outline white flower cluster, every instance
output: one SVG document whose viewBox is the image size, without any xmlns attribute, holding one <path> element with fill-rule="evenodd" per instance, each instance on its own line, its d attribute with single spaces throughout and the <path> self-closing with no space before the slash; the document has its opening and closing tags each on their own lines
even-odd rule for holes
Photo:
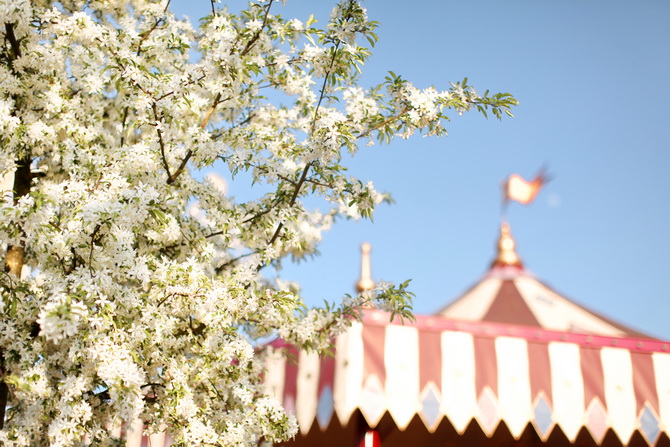
<svg viewBox="0 0 670 447">
<path fill-rule="evenodd" d="M 384 197 L 369 183 L 346 177 L 341 155 L 376 137 L 382 141 L 420 131 L 440 135 L 446 112 L 481 108 L 505 113 L 515 101 L 509 96 L 480 97 L 467 84 L 455 84 L 449 92 L 419 91 L 395 75 L 368 91 L 356 86 L 357 74 L 369 56 L 375 25 L 356 1 L 344 0 L 336 7 L 329 23 L 321 30 L 312 21 L 284 20 L 273 1 L 256 3 L 237 15 L 222 6 L 195 26 L 172 15 L 166 0 L 0 0 L 0 173 L 3 196 L 0 206 L 0 248 L 9 273 L 0 276 L 0 387 L 10 387 L 6 403 L 0 396 L 0 446 L 36 446 L 113 445 L 119 427 L 143 422 L 146 434 L 167 429 L 177 446 L 250 446 L 284 440 L 296 433 L 296 422 L 265 391 L 261 381 L 263 360 L 256 340 L 277 334 L 305 349 L 322 349 L 357 316 L 364 297 L 347 298 L 338 306 L 306 310 L 297 289 L 265 278 L 266 269 L 291 256 L 298 259 L 313 253 L 337 217 L 369 218 Z M 266 193 L 244 202 L 233 198 L 221 176 L 203 173 L 226 170 L 225 178 L 246 171 Z M 380 303 L 394 312 L 408 314 L 405 289 L 389 289 L 379 292 Z M 310 196 L 324 199 L 330 208 L 320 213 L 305 206 Z"/>
<path fill-rule="evenodd" d="M 81 302 L 68 300 L 68 297 L 62 294 L 56 294 L 42 309 L 37 320 L 42 333 L 46 339 L 56 344 L 63 339 L 75 335 L 81 322 L 87 317 L 87 309 Z"/>
</svg>

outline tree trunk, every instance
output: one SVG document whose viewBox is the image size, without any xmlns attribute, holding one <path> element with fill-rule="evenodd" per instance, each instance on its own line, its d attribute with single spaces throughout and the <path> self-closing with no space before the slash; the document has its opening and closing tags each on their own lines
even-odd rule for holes
<svg viewBox="0 0 670 447">
<path fill-rule="evenodd" d="M 22 196 L 29 195 L 32 177 L 30 167 L 31 163 L 30 158 L 24 158 L 18 162 L 17 168 L 15 172 L 13 187 L 14 198 L 15 205 Z M 17 245 L 8 246 L 5 259 L 5 272 L 20 278 L 25 260 L 25 251 L 24 242 Z M 8 398 L 9 390 L 7 383 L 4 381 L 5 369 L 5 363 L 4 350 L 0 347 L 0 430 L 4 427 L 5 412 Z"/>
</svg>

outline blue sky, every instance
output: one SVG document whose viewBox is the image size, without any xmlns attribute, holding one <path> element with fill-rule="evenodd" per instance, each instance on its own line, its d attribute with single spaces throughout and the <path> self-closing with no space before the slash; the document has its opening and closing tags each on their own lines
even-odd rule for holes
<svg viewBox="0 0 670 447">
<path fill-rule="evenodd" d="M 372 244 L 372 273 L 376 280 L 400 281 L 412 279 L 416 313 L 432 313 L 460 295 L 484 275 L 493 256 L 500 218 L 500 184 L 511 172 L 530 178 L 545 164 L 554 178 L 529 207 L 511 204 L 508 215 L 519 253 L 527 268 L 559 292 L 590 309 L 650 334 L 670 341 L 670 103 L 670 3 L 666 1 L 564 0 L 551 2 L 482 0 L 460 1 L 413 1 L 368 0 L 363 3 L 372 19 L 380 22 L 379 42 L 361 80 L 364 87 L 380 82 L 389 69 L 423 87 L 433 85 L 440 90 L 465 77 L 479 90 L 511 92 L 520 102 L 513 119 L 487 120 L 473 112 L 451 120 L 448 138 L 414 138 L 385 146 L 363 147 L 356 158 L 348 162 L 351 172 L 392 194 L 397 203 L 379 209 L 373 222 L 342 222 L 326 235 L 317 259 L 297 266 L 285 266 L 283 277 L 300 282 L 308 304 L 335 300 L 352 291 L 359 271 L 359 245 L 366 240 Z M 311 13 L 324 24 L 334 3 L 325 1 L 289 0 L 286 6 L 277 3 L 275 12 L 305 20 Z M 196 18 L 208 13 L 209 0 L 172 0 L 172 11 Z M 242 185 L 232 184 L 230 193 L 237 195 Z"/>
</svg>

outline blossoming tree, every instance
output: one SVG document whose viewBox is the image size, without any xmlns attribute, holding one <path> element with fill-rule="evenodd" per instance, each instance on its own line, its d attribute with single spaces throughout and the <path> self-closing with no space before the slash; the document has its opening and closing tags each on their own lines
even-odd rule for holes
<svg viewBox="0 0 670 447">
<path fill-rule="evenodd" d="M 264 271 L 289 255 L 299 258 L 313 252 L 323 233 L 339 215 L 370 217 L 382 197 L 370 184 L 345 176 L 341 155 L 375 139 L 382 142 L 420 132 L 442 136 L 449 112 L 460 113 L 474 108 L 499 118 L 517 103 L 509 94 L 480 95 L 463 81 L 444 91 L 418 89 L 394 74 L 367 91 L 357 85 L 358 75 L 375 41 L 375 25 L 356 1 L 345 0 L 336 6 L 325 28 L 275 15 L 272 0 L 253 3 L 238 15 L 215 7 L 197 28 L 169 12 L 169 0 L 1 0 L 0 5 L 0 174 L 6 186 L 0 210 L 0 236 L 6 269 L 0 278 L 0 445 L 120 445 L 113 429 L 141 418 L 147 432 L 168 429 L 176 445 L 253 445 L 285 439 L 295 433 L 295 422 L 260 386 L 263 352 L 254 341 L 274 333 L 305 349 L 322 349 L 356 317 L 360 305 L 372 300 L 396 313 L 408 315 L 408 295 L 403 285 L 343 299 L 337 306 L 307 310 L 296 291 L 264 278 Z M 202 171 L 214 166 L 233 175 L 247 171 L 257 183 L 271 186 L 272 192 L 242 204 L 233 199 Z M 331 208 L 320 213 L 303 205 L 306 196 L 322 197 Z"/>
</svg>

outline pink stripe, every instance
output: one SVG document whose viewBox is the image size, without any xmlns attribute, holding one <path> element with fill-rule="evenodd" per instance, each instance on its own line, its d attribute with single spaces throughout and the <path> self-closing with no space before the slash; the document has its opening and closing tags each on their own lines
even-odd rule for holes
<svg viewBox="0 0 670 447">
<path fill-rule="evenodd" d="M 320 369 L 318 389 L 318 396 L 320 396 L 324 388 L 329 387 L 332 391 L 334 387 L 335 357 L 326 355 L 320 357 Z"/>
<path fill-rule="evenodd" d="M 584 390 L 585 408 L 587 408 L 592 400 L 597 396 L 603 405 L 606 405 L 604 389 L 604 377 L 601 359 L 600 349 L 588 347 L 582 347 L 580 350 L 580 360 L 582 373 L 584 384 Z"/>
<path fill-rule="evenodd" d="M 299 351 L 293 346 L 289 345 L 285 347 L 288 351 L 288 355 L 286 363 L 286 369 L 283 404 L 290 412 L 295 412 L 295 404 L 297 397 L 297 383 L 298 369 Z M 292 405 L 294 408 L 290 408 Z"/>
<path fill-rule="evenodd" d="M 659 412 L 659 405 L 654 372 L 654 368 L 652 356 L 647 353 L 632 352 L 631 357 L 633 373 L 633 382 L 637 406 L 636 413 L 639 413 L 644 406 L 648 401 L 658 415 Z"/>
<path fill-rule="evenodd" d="M 494 394 L 497 396 L 497 385 L 498 381 L 497 366 L 497 356 L 495 346 L 495 339 L 483 337 L 474 337 L 476 387 L 476 396 L 479 397 L 486 386 L 490 387 Z"/>
<path fill-rule="evenodd" d="M 551 406 L 553 401 L 551 392 L 552 388 L 551 369 L 548 350 L 548 345 L 544 343 L 540 343 L 528 342 L 529 369 L 529 375 L 531 391 L 531 401 L 535 400 L 540 392 L 544 392 L 545 398 Z"/>
<path fill-rule="evenodd" d="M 422 391 L 429 382 L 433 382 L 439 389 L 441 381 L 441 368 L 442 360 L 441 337 L 441 333 L 437 332 L 424 330 L 419 332 L 419 355 L 420 377 L 419 390 Z"/>
<path fill-rule="evenodd" d="M 364 358 L 364 379 L 373 374 L 377 375 L 383 387 L 386 380 L 384 357 L 385 337 L 385 326 L 376 326 L 365 324 L 362 331 Z"/>
</svg>

